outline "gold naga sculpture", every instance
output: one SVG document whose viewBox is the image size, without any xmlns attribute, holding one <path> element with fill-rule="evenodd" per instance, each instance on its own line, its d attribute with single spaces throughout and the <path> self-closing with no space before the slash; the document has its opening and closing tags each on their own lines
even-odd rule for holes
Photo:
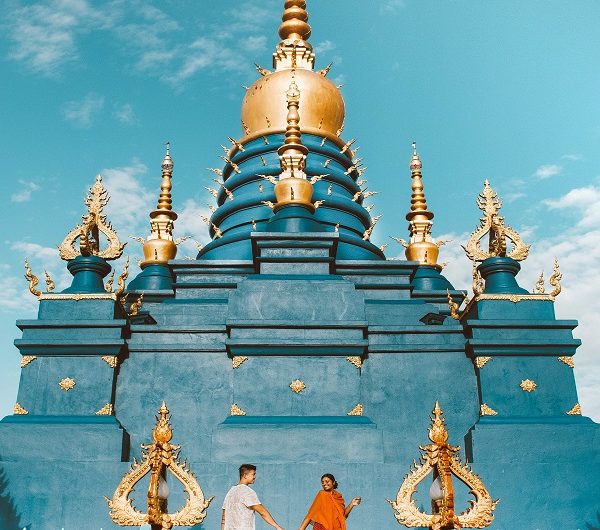
<svg viewBox="0 0 600 530">
<path fill-rule="evenodd" d="M 437 401 L 433 410 L 432 422 L 429 431 L 429 438 L 432 443 L 420 447 L 422 453 L 419 463 L 415 461 L 400 487 L 395 501 L 388 500 L 393 509 L 398 523 L 407 527 L 420 528 L 426 527 L 432 530 L 450 530 L 466 528 L 485 528 L 493 522 L 493 511 L 500 500 L 493 500 L 479 476 L 472 471 L 468 465 L 464 465 L 456 454 L 460 448 L 448 445 L 448 432 L 442 416 L 443 412 Z M 433 472 L 434 482 L 430 491 L 433 513 L 429 514 L 422 512 L 417 506 L 412 498 L 419 484 Z M 469 501 L 471 505 L 467 510 L 457 515 L 455 510 L 452 474 L 469 487 L 476 501 Z"/>
<path fill-rule="evenodd" d="M 84 201 L 89 211 L 82 217 L 83 222 L 75 226 L 67 235 L 58 248 L 60 256 L 63 260 L 70 261 L 79 256 L 96 256 L 109 260 L 118 259 L 122 254 L 126 243 L 121 243 L 116 233 L 102 212 L 109 200 L 108 192 L 102 183 L 102 177 L 99 174 Z M 104 249 L 100 250 L 100 234 L 107 238 L 108 246 Z M 79 239 L 79 250 L 74 246 Z"/>
<path fill-rule="evenodd" d="M 191 526 L 201 523 L 206 517 L 208 508 L 214 497 L 206 498 L 195 476 L 188 467 L 187 462 L 181 463 L 179 459 L 180 446 L 170 444 L 173 434 L 168 408 L 163 401 L 157 417 L 157 422 L 152 432 L 153 440 L 151 444 L 142 444 L 142 459 L 140 463 L 135 460 L 129 471 L 122 478 L 111 499 L 105 498 L 110 509 L 109 513 L 114 523 L 120 526 L 140 526 L 148 522 L 154 530 L 170 530 L 176 526 Z M 175 513 L 169 514 L 167 508 L 168 487 L 166 485 L 167 470 L 183 485 L 187 498 L 183 507 Z M 147 496 L 147 513 L 143 513 L 135 508 L 129 496 L 134 490 L 135 485 L 150 472 L 150 481 Z"/>
<path fill-rule="evenodd" d="M 479 262 L 491 257 L 509 257 L 517 261 L 521 261 L 527 258 L 531 246 L 525 244 L 519 234 L 509 226 L 505 224 L 504 218 L 498 214 L 502 206 L 502 202 L 496 193 L 491 187 L 487 178 L 484 183 L 484 188 L 477 198 L 477 205 L 483 213 L 479 225 L 472 234 L 468 242 L 463 248 L 470 260 Z M 489 243 L 487 252 L 479 245 L 486 234 L 489 234 Z M 512 243 L 512 250 L 507 250 L 507 239 Z"/>
</svg>

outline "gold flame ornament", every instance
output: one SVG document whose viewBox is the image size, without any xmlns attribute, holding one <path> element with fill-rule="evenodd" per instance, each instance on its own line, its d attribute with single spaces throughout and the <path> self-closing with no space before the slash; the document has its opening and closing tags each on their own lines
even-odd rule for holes
<svg viewBox="0 0 600 530">
<path fill-rule="evenodd" d="M 429 439 L 433 443 L 420 447 L 422 453 L 419 463 L 414 462 L 410 471 L 406 476 L 399 490 L 395 501 L 388 500 L 393 509 L 398 523 L 407 527 L 420 528 L 426 527 L 432 530 L 446 530 L 468 528 L 483 528 L 492 524 L 494 518 L 493 512 L 498 502 L 493 500 L 482 481 L 467 465 L 463 465 L 456 453 L 461 449 L 448 444 L 448 432 L 442 416 L 443 412 L 436 401 L 429 431 Z M 412 498 L 419 484 L 433 472 L 434 485 L 430 491 L 437 490 L 436 495 L 432 494 L 432 513 L 428 514 L 419 510 Z M 455 512 L 452 474 L 468 486 L 475 499 L 467 510 L 459 515 Z"/>
<path fill-rule="evenodd" d="M 173 435 L 168 408 L 163 401 L 153 432 L 153 443 L 142 446 L 142 461 L 138 462 L 134 459 L 133 465 L 122 479 L 111 499 L 105 498 L 110 509 L 109 513 L 114 523 L 120 526 L 140 526 L 147 523 L 160 530 L 169 530 L 177 526 L 191 526 L 201 523 L 206 517 L 208 508 L 214 497 L 206 499 L 202 490 L 195 476 L 190 470 L 186 462 L 180 464 L 179 457 L 180 446 L 170 444 Z M 172 514 L 167 513 L 167 500 L 163 491 L 159 493 L 159 486 L 165 483 L 168 470 L 183 486 L 188 499 L 180 510 Z M 150 482 L 147 496 L 148 500 L 148 513 L 143 513 L 135 508 L 129 496 L 134 490 L 135 486 L 146 474 L 150 474 Z"/>
<path fill-rule="evenodd" d="M 467 244 L 463 248 L 470 260 L 480 262 L 491 257 L 509 257 L 517 261 L 521 261 L 527 258 L 531 246 L 525 244 L 519 234 L 509 226 L 504 223 L 504 218 L 498 214 L 502 206 L 502 201 L 491 187 L 487 178 L 484 183 L 484 188 L 477 198 L 477 205 L 483 213 L 479 225 L 472 234 Z M 486 234 L 489 234 L 489 243 L 487 251 L 482 249 L 480 243 Z M 509 251 L 507 247 L 507 240 L 511 242 L 513 248 Z"/>
<path fill-rule="evenodd" d="M 88 209 L 88 213 L 82 217 L 83 223 L 75 226 L 67 235 L 58 248 L 60 256 L 63 260 L 69 261 L 79 256 L 89 256 L 93 255 L 108 260 L 118 259 L 122 254 L 126 243 L 121 243 L 116 233 L 103 214 L 103 210 L 110 198 L 106 189 L 103 185 L 101 176 L 97 174 L 95 182 L 84 201 Z M 107 239 L 108 244 L 105 249 L 100 250 L 100 233 Z M 79 239 L 79 250 L 74 246 Z"/>
</svg>

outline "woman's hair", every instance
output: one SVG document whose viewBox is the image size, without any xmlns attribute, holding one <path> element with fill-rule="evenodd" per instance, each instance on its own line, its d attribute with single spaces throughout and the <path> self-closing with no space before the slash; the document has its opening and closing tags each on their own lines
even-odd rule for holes
<svg viewBox="0 0 600 530">
<path fill-rule="evenodd" d="M 323 475 L 322 474 L 321 481 L 326 477 L 330 479 L 333 483 L 333 488 L 336 489 L 338 488 L 338 484 L 335 478 L 332 474 L 328 473 L 327 473 Z"/>
</svg>

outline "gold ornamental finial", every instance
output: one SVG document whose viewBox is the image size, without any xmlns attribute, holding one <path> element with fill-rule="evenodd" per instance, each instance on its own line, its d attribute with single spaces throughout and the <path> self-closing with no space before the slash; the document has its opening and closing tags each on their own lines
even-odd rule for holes
<svg viewBox="0 0 600 530">
<path fill-rule="evenodd" d="M 208 508 L 213 498 L 206 499 L 199 483 L 186 462 L 181 463 L 179 459 L 179 446 L 170 444 L 173 434 L 169 419 L 169 410 L 163 401 L 156 424 L 152 432 L 153 440 L 151 444 L 142 444 L 142 459 L 140 463 L 135 460 L 129 471 L 124 475 L 111 499 L 105 498 L 110 509 L 109 515 L 118 526 L 140 526 L 148 522 L 153 528 L 168 530 L 180 526 L 193 526 L 201 523 L 206 517 Z M 184 506 L 175 513 L 167 513 L 167 503 L 169 494 L 166 480 L 168 472 L 181 483 L 187 496 Z M 147 496 L 147 514 L 137 510 L 129 496 L 138 482 L 149 473 L 150 478 Z"/>
<path fill-rule="evenodd" d="M 468 242 L 463 248 L 470 260 L 480 262 L 491 257 L 509 257 L 517 261 L 521 261 L 527 258 L 530 246 L 525 244 L 519 234 L 509 226 L 504 223 L 504 218 L 498 214 L 502 206 L 502 201 L 491 187 L 489 182 L 486 178 L 483 190 L 477 198 L 477 205 L 483 213 L 478 226 L 472 234 Z M 483 250 L 479 244 L 486 234 L 489 234 L 489 243 L 487 251 Z M 507 240 L 511 242 L 513 247 L 511 251 L 507 249 Z"/>
<path fill-rule="evenodd" d="M 441 266 L 437 262 L 439 251 L 442 242 L 435 243 L 431 235 L 434 213 L 428 210 L 421 173 L 422 163 L 416 148 L 416 142 L 412 141 L 413 153 L 409 165 L 411 173 L 411 208 L 406 218 L 409 222 L 409 230 L 410 238 L 408 243 L 394 237 L 406 247 L 405 254 L 408 260 L 417 261 L 422 265 L 428 265 L 433 266 L 441 270 Z"/>
<path fill-rule="evenodd" d="M 75 226 L 67 235 L 58 248 L 60 256 L 63 260 L 70 261 L 79 256 L 96 256 L 109 260 L 118 259 L 122 254 L 126 243 L 121 243 L 117 235 L 103 213 L 104 208 L 110 200 L 108 192 L 102 183 L 102 177 L 97 175 L 94 185 L 89 189 L 89 193 L 84 200 L 88 213 L 82 217 L 83 222 Z M 104 250 L 100 250 L 100 233 L 107 239 L 108 245 Z M 74 246 L 79 239 L 79 250 Z"/>
<path fill-rule="evenodd" d="M 465 528 L 483 528 L 491 525 L 494 518 L 493 512 L 498 502 L 493 500 L 479 476 L 471 471 L 469 465 L 463 465 L 456 453 L 461 449 L 448 444 L 448 432 L 444 422 L 442 409 L 436 400 L 428 436 L 432 443 L 421 447 L 422 455 L 418 463 L 415 461 L 400 487 L 395 501 L 388 500 L 393 509 L 398 523 L 407 527 L 420 528 L 424 527 L 435 530 L 447 530 Z M 471 507 L 458 515 L 455 510 L 452 474 L 467 486 L 476 499 L 470 501 Z M 430 490 L 432 513 L 428 514 L 419 509 L 412 498 L 421 482 L 432 473 L 433 483 Z"/>
<path fill-rule="evenodd" d="M 172 185 L 172 175 L 174 164 L 170 154 L 170 142 L 166 142 L 166 153 L 161 164 L 162 172 L 162 177 L 157 205 L 155 210 L 150 213 L 150 223 L 151 231 L 149 236 L 143 245 L 144 256 L 144 260 L 140 265 L 142 269 L 149 265 L 158 264 L 165 264 L 170 260 L 175 258 L 177 251 L 177 247 L 174 241 L 173 234 L 174 222 L 178 217 L 172 208 L 172 197 L 171 193 Z"/>
<path fill-rule="evenodd" d="M 274 189 L 277 201 L 274 207 L 274 212 L 284 206 L 292 204 L 301 205 L 314 212 L 315 208 L 312 202 L 313 187 L 311 182 L 307 180 L 305 169 L 308 148 L 302 144 L 301 136 L 299 111 L 300 93 L 293 74 L 292 79 L 286 94 L 286 98 L 288 111 L 287 116 L 287 124 L 284 143 L 278 150 L 281 172 Z"/>
<path fill-rule="evenodd" d="M 308 42 L 311 32 L 311 28 L 308 22 L 308 14 L 306 10 L 306 0 L 286 0 L 284 4 L 284 10 L 282 16 L 282 22 L 279 28 L 279 35 L 282 40 L 278 45 L 273 56 L 273 65 L 276 70 L 295 68 L 314 70 L 315 57 L 312 47 Z"/>
</svg>

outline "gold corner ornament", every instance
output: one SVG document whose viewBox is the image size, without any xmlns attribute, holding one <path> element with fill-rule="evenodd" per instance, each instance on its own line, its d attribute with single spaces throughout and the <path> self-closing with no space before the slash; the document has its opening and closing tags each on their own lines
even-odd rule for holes
<svg viewBox="0 0 600 530">
<path fill-rule="evenodd" d="M 520 385 L 519 385 L 524 392 L 528 392 L 529 393 L 534 392 L 537 388 L 538 384 L 534 381 L 529 379 L 526 379 L 521 381 Z"/>
<path fill-rule="evenodd" d="M 22 406 L 17 402 L 14 406 L 13 409 L 13 414 L 16 415 L 25 415 L 29 414 L 29 411 Z"/>
<path fill-rule="evenodd" d="M 21 358 L 20 365 L 21 368 L 25 368 L 27 366 L 32 362 L 37 359 L 37 356 L 30 355 L 26 355 Z"/>
<path fill-rule="evenodd" d="M 293 392 L 298 394 L 303 392 L 306 388 L 306 386 L 304 382 L 298 379 L 296 379 L 291 382 L 289 386 L 290 388 Z"/>
<path fill-rule="evenodd" d="M 232 369 L 236 369 L 240 367 L 244 362 L 248 360 L 249 356 L 236 356 L 232 357 Z"/>
<path fill-rule="evenodd" d="M 76 381 L 73 379 L 69 377 L 65 378 L 63 378 L 58 384 L 59 386 L 62 390 L 67 392 L 73 389 L 76 385 Z"/>
<path fill-rule="evenodd" d="M 559 356 L 558 358 L 557 356 L 557 360 L 563 363 L 573 369 L 575 365 L 574 360 L 572 356 Z"/>
<path fill-rule="evenodd" d="M 201 523 L 206 517 L 208 508 L 214 497 L 206 498 L 195 476 L 185 461 L 182 465 L 179 459 L 180 446 L 170 444 L 173 435 L 169 412 L 163 401 L 157 417 L 157 422 L 152 432 L 153 440 L 152 444 L 142 444 L 142 460 L 138 463 L 134 458 L 133 465 L 121 480 L 111 499 L 105 498 L 110 509 L 109 514 L 114 523 L 120 526 L 139 526 L 148 523 L 158 530 L 169 530 L 176 526 L 191 526 Z M 167 499 L 161 496 L 160 486 L 166 482 L 167 471 L 181 483 L 187 496 L 185 503 L 179 511 L 171 514 L 167 513 Z M 135 508 L 129 496 L 134 490 L 135 485 L 149 473 L 150 481 L 147 496 L 147 513 L 143 513 Z"/>
<path fill-rule="evenodd" d="M 79 256 L 96 256 L 109 260 L 117 259 L 121 256 L 126 243 L 121 243 L 116 233 L 103 214 L 103 210 L 110 198 L 102 183 L 102 177 L 98 175 L 84 202 L 89 212 L 82 217 L 83 222 L 75 226 L 67 235 L 58 248 L 60 256 L 63 260 L 69 261 Z M 107 239 L 108 245 L 105 249 L 100 250 L 100 233 Z M 74 246 L 78 240 L 79 250 Z"/>
<path fill-rule="evenodd" d="M 500 500 L 493 500 L 482 480 L 468 465 L 464 465 L 456 454 L 460 448 L 448 445 L 448 432 L 442 416 L 443 412 L 436 401 L 429 431 L 429 439 L 433 443 L 419 447 L 422 452 L 419 462 L 414 461 L 397 494 L 395 501 L 388 500 L 393 509 L 397 522 L 407 527 L 419 528 L 426 527 L 432 530 L 444 530 L 468 528 L 484 528 L 492 524 L 494 517 L 493 512 Z M 432 472 L 435 480 L 439 485 L 439 498 L 432 500 L 432 513 L 428 514 L 419 509 L 412 498 L 421 482 Z M 470 507 L 458 515 L 455 510 L 454 487 L 452 481 L 452 475 L 468 486 L 475 499 L 470 501 Z"/>
<path fill-rule="evenodd" d="M 362 366 L 363 362 L 361 357 L 359 356 L 350 356 L 346 358 L 347 361 L 352 364 L 358 369 L 362 368 Z"/>
<path fill-rule="evenodd" d="M 479 225 L 472 234 L 468 242 L 463 248 L 470 260 L 480 262 L 491 257 L 509 257 L 517 261 L 521 261 L 527 258 L 531 246 L 525 244 L 519 234 L 509 226 L 504 223 L 504 218 L 498 214 L 502 206 L 502 202 L 490 185 L 486 178 L 483 190 L 477 198 L 477 205 L 483 213 Z M 489 237 L 488 251 L 482 249 L 480 243 L 487 233 Z M 507 248 L 507 240 L 511 242 L 513 247 L 509 252 Z"/>
<path fill-rule="evenodd" d="M 582 412 L 581 407 L 579 403 L 576 403 L 570 410 L 566 412 L 566 414 L 571 416 L 576 415 L 582 415 Z"/>
<path fill-rule="evenodd" d="M 492 360 L 492 356 L 477 356 L 479 357 L 475 357 L 475 365 L 480 369 L 484 367 L 488 362 Z"/>
<path fill-rule="evenodd" d="M 230 415 L 233 416 L 245 416 L 247 413 L 236 404 L 234 402 L 231 406 L 230 411 Z"/>
<path fill-rule="evenodd" d="M 363 416 L 364 410 L 364 408 L 362 404 L 358 403 L 352 410 L 347 413 L 347 416 Z"/>
<path fill-rule="evenodd" d="M 101 359 L 105 362 L 112 368 L 116 368 L 118 365 L 118 357 L 116 356 L 102 356 Z"/>
<path fill-rule="evenodd" d="M 489 406 L 487 404 L 483 403 L 480 407 L 480 415 L 483 416 L 497 416 L 498 412 L 493 409 Z"/>
<path fill-rule="evenodd" d="M 114 410 L 113 405 L 112 403 L 107 403 L 97 411 L 96 410 L 95 414 L 101 416 L 105 416 L 112 415 Z"/>
</svg>

